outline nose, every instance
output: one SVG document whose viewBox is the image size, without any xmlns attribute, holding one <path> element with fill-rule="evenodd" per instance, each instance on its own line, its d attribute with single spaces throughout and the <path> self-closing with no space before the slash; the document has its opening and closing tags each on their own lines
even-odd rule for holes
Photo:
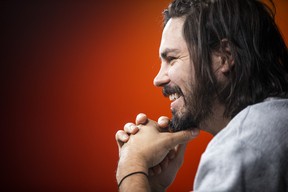
<svg viewBox="0 0 288 192">
<path fill-rule="evenodd" d="M 167 69 L 162 65 L 158 73 L 154 79 L 154 82 L 153 80 L 154 85 L 160 87 L 165 85 L 169 83 L 170 81 L 170 79 L 168 75 Z"/>
</svg>

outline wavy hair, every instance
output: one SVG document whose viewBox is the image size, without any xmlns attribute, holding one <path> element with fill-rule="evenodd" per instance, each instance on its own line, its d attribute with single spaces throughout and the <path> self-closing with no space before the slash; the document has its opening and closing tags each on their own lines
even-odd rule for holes
<svg viewBox="0 0 288 192">
<path fill-rule="evenodd" d="M 185 21 L 183 27 L 183 35 L 188 47 L 191 59 L 194 64 L 196 84 L 203 86 L 208 85 L 216 85 L 217 81 L 211 66 L 211 54 L 215 51 L 224 53 L 223 40 L 227 41 L 231 50 L 231 55 L 234 61 L 234 64 L 227 75 L 228 81 L 224 88 L 216 92 L 220 102 L 224 104 L 226 109 L 224 113 L 226 117 L 232 118 L 246 106 L 260 102 L 266 98 L 271 96 L 284 97 L 288 97 L 288 52 L 284 41 L 274 20 L 275 10 L 275 4 L 270 0 L 273 10 L 265 4 L 257 0 L 174 0 L 163 13 L 164 17 L 164 27 L 170 18 L 179 17 L 184 17 Z M 211 87 L 206 88 L 211 90 Z"/>
</svg>

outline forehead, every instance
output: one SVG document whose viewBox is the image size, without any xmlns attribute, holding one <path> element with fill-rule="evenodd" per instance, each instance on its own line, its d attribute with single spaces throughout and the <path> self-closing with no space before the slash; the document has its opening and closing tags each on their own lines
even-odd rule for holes
<svg viewBox="0 0 288 192">
<path fill-rule="evenodd" d="M 168 50 L 178 50 L 178 52 L 184 51 L 187 50 L 187 46 L 183 36 L 183 30 L 184 18 L 180 17 L 182 18 L 171 18 L 167 23 L 162 33 L 162 37 L 160 46 L 159 51 L 160 55 Z"/>
</svg>

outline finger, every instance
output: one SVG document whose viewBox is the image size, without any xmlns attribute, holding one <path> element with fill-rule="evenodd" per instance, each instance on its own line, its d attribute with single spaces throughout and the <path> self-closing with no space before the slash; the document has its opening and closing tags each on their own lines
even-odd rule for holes
<svg viewBox="0 0 288 192">
<path fill-rule="evenodd" d="M 139 113 L 136 118 L 136 122 L 135 120 L 136 125 L 142 124 L 146 124 L 148 120 L 147 115 L 143 113 Z"/>
<path fill-rule="evenodd" d="M 160 165 L 157 165 L 152 168 L 152 169 L 155 175 L 159 175 L 160 174 L 162 170 Z"/>
<path fill-rule="evenodd" d="M 177 145 L 179 144 L 183 144 L 188 142 L 192 140 L 198 136 L 199 134 L 199 129 L 194 129 L 190 130 L 186 130 L 173 133 L 166 133 L 171 135 L 171 136 L 166 138 L 170 141 L 170 149 L 171 149 Z"/>
<path fill-rule="evenodd" d="M 126 132 L 122 130 L 118 130 L 115 135 L 115 138 L 117 142 L 117 144 L 119 148 L 120 149 L 124 143 L 125 143 L 129 140 L 129 136 Z"/>
<path fill-rule="evenodd" d="M 129 134 L 136 134 L 139 130 L 139 128 L 133 123 L 126 123 L 124 126 L 124 131 Z"/>
<path fill-rule="evenodd" d="M 158 123 L 160 128 L 167 128 L 168 127 L 170 122 L 169 118 L 165 116 L 162 116 L 158 118 Z"/>
<path fill-rule="evenodd" d="M 152 168 L 151 168 L 148 170 L 149 176 L 154 176 L 155 174 Z"/>
<path fill-rule="evenodd" d="M 172 151 L 171 149 L 167 155 L 168 159 L 171 160 L 175 158 L 176 154 L 176 149 L 172 149 Z"/>
<path fill-rule="evenodd" d="M 168 166 L 169 163 L 169 159 L 167 155 L 162 162 L 160 164 L 161 170 L 165 170 Z"/>
<path fill-rule="evenodd" d="M 187 143 L 186 143 L 184 144 L 183 144 L 176 146 L 177 155 L 184 155 L 187 145 Z"/>
<path fill-rule="evenodd" d="M 182 144 L 177 146 L 176 145 L 175 149 L 177 152 L 177 157 L 181 157 L 179 158 L 174 158 L 176 159 L 175 166 L 176 164 L 179 168 L 183 165 L 184 159 L 185 158 L 180 158 L 184 156 L 187 144 Z"/>
</svg>

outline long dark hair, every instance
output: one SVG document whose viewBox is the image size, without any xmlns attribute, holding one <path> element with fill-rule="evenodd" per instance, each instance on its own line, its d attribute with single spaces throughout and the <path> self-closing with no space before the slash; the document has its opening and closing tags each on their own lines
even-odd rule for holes
<svg viewBox="0 0 288 192">
<path fill-rule="evenodd" d="M 263 101 L 266 98 L 272 96 L 279 96 L 287 97 L 288 93 L 288 53 L 287 48 L 283 39 L 274 20 L 275 6 L 271 0 L 274 11 L 266 5 L 257 0 L 174 0 L 164 12 L 164 26 L 172 17 L 185 17 L 183 32 L 184 37 L 190 52 L 190 57 L 194 65 L 196 83 L 203 86 L 208 85 L 216 85 L 216 79 L 211 67 L 211 54 L 216 51 L 221 51 L 222 43 L 224 38 L 229 44 L 234 64 L 228 75 L 228 84 L 222 89 L 216 92 L 221 103 L 225 104 L 226 110 L 224 115 L 231 118 L 247 106 L 253 104 Z M 211 87 L 206 88 L 211 90 Z"/>
</svg>

